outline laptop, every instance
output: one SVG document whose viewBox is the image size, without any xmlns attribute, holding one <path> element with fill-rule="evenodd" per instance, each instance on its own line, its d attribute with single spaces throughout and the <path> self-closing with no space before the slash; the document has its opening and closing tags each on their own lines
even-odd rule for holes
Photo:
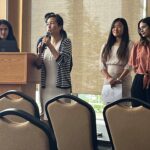
<svg viewBox="0 0 150 150">
<path fill-rule="evenodd" d="M 19 52 L 19 51 L 16 41 L 12 40 L 0 40 L 0 52 Z"/>
</svg>

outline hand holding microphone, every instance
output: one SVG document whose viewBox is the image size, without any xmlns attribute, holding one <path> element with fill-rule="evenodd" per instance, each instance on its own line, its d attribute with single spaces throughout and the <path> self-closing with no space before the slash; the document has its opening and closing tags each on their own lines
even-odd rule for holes
<svg viewBox="0 0 150 150">
<path fill-rule="evenodd" d="M 43 45 L 43 49 L 45 49 L 47 45 L 48 46 L 50 43 L 50 41 L 51 37 L 50 32 L 47 32 L 45 36 L 43 37 L 42 41 Z"/>
<path fill-rule="evenodd" d="M 38 44 L 38 48 L 41 54 L 42 53 L 43 53 L 47 46 L 50 44 L 50 40 L 51 36 L 50 32 L 47 32 L 45 36 L 40 40 L 42 41 Z"/>
</svg>

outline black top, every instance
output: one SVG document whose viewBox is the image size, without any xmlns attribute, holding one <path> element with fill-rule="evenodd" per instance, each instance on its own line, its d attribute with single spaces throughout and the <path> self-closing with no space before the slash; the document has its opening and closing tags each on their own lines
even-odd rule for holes
<svg viewBox="0 0 150 150">
<path fill-rule="evenodd" d="M 19 49 L 16 41 L 14 40 L 0 40 L 0 52 L 19 52 Z"/>
</svg>

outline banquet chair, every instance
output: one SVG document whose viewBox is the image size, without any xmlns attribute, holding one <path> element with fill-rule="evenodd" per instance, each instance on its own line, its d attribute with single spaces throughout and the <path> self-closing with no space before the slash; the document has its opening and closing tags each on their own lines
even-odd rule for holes
<svg viewBox="0 0 150 150">
<path fill-rule="evenodd" d="M 133 98 L 124 98 L 105 106 L 103 113 L 104 118 L 109 137 L 113 148 L 113 150 L 149 150 L 150 148 L 150 141 L 149 143 L 150 135 L 150 104 L 146 103 L 141 100 Z M 135 107 L 124 105 L 127 102 L 134 102 L 132 101 L 140 103 L 139 104 L 141 105 L 139 107 Z"/>
<path fill-rule="evenodd" d="M 53 137 L 52 133 L 48 125 L 44 123 L 37 118 L 30 114 L 22 110 L 21 110 L 14 108 L 9 108 L 11 109 L 7 109 L 0 111 L 0 149 L 5 150 L 57 150 L 56 144 Z M 8 119 L 7 115 L 10 115 L 23 118 L 27 121 L 25 122 L 14 122 Z"/>
<path fill-rule="evenodd" d="M 60 95 L 50 100 L 46 103 L 45 108 L 48 120 L 50 126 L 53 130 L 57 142 L 57 146 L 59 150 L 96 150 L 97 148 L 97 144 L 96 125 L 96 121 L 95 112 L 91 105 L 77 97 L 72 95 Z M 64 99 L 70 100 L 70 103 L 63 102 Z"/>
<path fill-rule="evenodd" d="M 8 108 L 16 108 L 24 110 L 38 118 L 40 118 L 39 109 L 35 100 L 29 96 L 20 91 L 12 90 L 8 90 L 10 91 L 6 91 L 6 92 L 1 94 L 0 97 L 0 110 L 2 110 Z M 20 120 L 16 120 L 18 121 L 23 121 L 23 119 L 18 117 L 16 118 Z M 11 117 L 11 118 L 15 119 L 16 117 L 15 116 Z"/>
</svg>

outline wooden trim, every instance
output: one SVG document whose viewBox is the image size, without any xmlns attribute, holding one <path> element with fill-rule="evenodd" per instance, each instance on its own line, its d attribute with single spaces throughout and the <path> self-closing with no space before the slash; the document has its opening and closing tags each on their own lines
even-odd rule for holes
<svg viewBox="0 0 150 150">
<path fill-rule="evenodd" d="M 20 51 L 22 51 L 22 35 L 23 37 L 22 33 L 23 27 L 22 29 L 23 23 L 23 2 L 22 1 L 24 0 L 20 0 L 19 3 L 19 14 L 20 12 L 19 18 L 19 22 L 18 20 L 19 24 L 19 42 L 18 43 L 20 47 Z"/>
<path fill-rule="evenodd" d="M 13 0 L 12 1 L 8 1 L 8 11 L 9 9 L 8 16 L 8 21 L 12 24 L 15 36 L 17 40 L 20 51 L 25 52 L 30 52 L 31 50 L 31 1 L 29 0 L 17 0 L 13 1 Z"/>
<path fill-rule="evenodd" d="M 147 0 L 147 8 L 146 15 L 149 16 L 150 16 L 150 0 Z"/>
</svg>

